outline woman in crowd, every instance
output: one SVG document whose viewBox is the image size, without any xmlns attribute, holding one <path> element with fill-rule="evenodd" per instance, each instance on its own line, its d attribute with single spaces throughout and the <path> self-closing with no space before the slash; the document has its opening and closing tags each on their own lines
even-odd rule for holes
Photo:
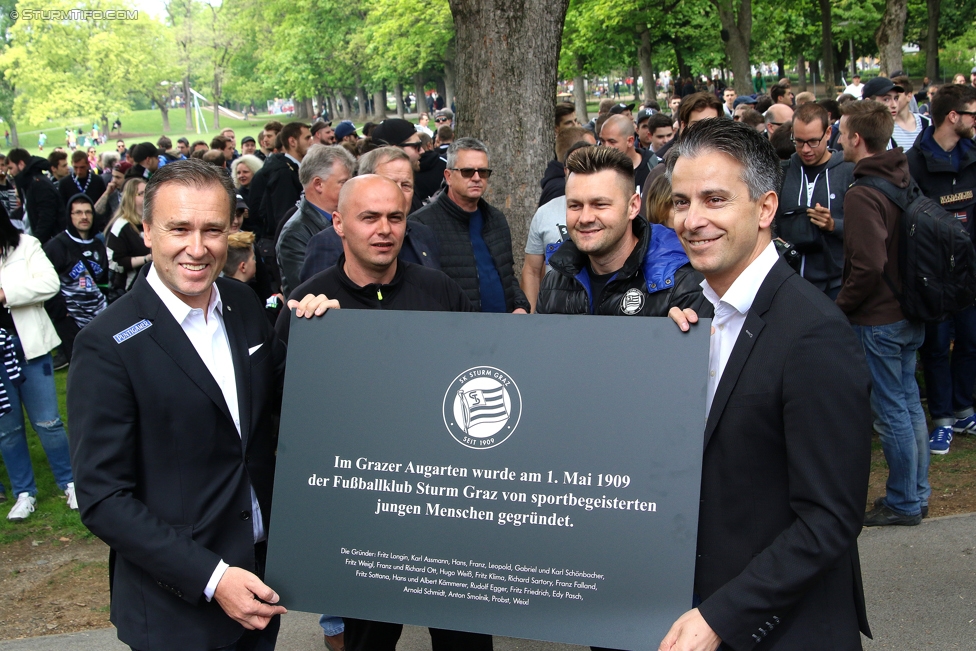
<svg viewBox="0 0 976 651">
<path fill-rule="evenodd" d="M 70 508 L 77 509 L 67 436 L 59 414 L 51 351 L 60 341 L 43 305 L 61 289 L 58 275 L 44 253 L 38 240 L 17 230 L 4 210 L 0 211 L 0 362 L 0 450 L 17 500 L 6 516 L 9 521 L 25 520 L 35 510 L 37 490 L 27 442 L 23 416 L 25 407 L 29 419 L 41 442 L 57 484 L 65 493 Z M 0 502 L 7 497 L 0 485 Z"/>
<path fill-rule="evenodd" d="M 246 202 L 248 199 L 251 181 L 254 175 L 263 166 L 263 161 L 254 155 L 242 155 L 233 162 L 232 177 L 237 192 Z"/>
<path fill-rule="evenodd" d="M 152 260 L 151 250 L 144 243 L 142 229 L 143 202 L 146 180 L 139 178 L 130 178 L 124 182 L 119 209 L 106 228 L 105 234 L 110 273 L 110 284 L 113 288 L 126 290 L 130 289 L 140 268 Z"/>
</svg>

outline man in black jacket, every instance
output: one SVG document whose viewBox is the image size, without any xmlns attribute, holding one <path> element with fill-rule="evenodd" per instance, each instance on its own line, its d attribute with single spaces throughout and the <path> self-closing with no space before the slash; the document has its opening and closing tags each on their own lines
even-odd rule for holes
<svg viewBox="0 0 976 651">
<path fill-rule="evenodd" d="M 562 243 L 548 260 L 553 272 L 544 276 L 537 305 L 538 313 L 615 315 L 620 316 L 666 316 L 671 307 L 699 309 L 704 301 L 700 284 L 703 276 L 692 269 L 674 231 L 662 225 L 650 226 L 639 214 L 640 198 L 636 191 L 631 159 L 619 151 L 608 147 L 584 147 L 573 152 L 568 159 L 566 227 L 572 240 Z"/>
<path fill-rule="evenodd" d="M 278 266 L 280 270 L 282 291 L 286 297 L 298 283 L 307 245 L 312 236 L 331 226 L 331 215 L 337 206 L 340 189 L 352 176 L 355 169 L 355 159 L 341 146 L 327 146 L 315 144 L 309 151 L 299 172 L 304 194 L 295 211 L 282 226 L 276 249 Z"/>
<path fill-rule="evenodd" d="M 856 540 L 861 530 L 870 464 L 870 376 L 864 354 L 845 317 L 826 295 L 801 278 L 778 256 L 771 235 L 781 173 L 779 161 L 769 141 L 750 126 L 723 119 L 702 121 L 685 131 L 667 162 L 675 209 L 674 226 L 694 267 L 704 275 L 703 292 L 714 310 L 707 377 L 706 412 L 693 607 L 677 620 L 660 645 L 660 649 L 735 649 L 860 651 L 862 632 L 869 636 Z M 672 309 L 673 318 L 682 323 L 682 310 Z"/>
<path fill-rule="evenodd" d="M 310 290 L 335 300 L 328 302 L 332 308 L 467 312 L 473 309 L 461 288 L 442 272 L 398 259 L 406 231 L 406 210 L 403 194 L 395 182 L 376 175 L 361 175 L 347 182 L 340 193 L 338 209 L 333 213 L 334 229 L 342 239 L 343 251 L 337 264 L 313 276 L 294 291 L 293 297 L 305 296 Z M 330 648 L 343 647 L 348 651 L 394 651 L 402 630 L 402 624 L 344 618 L 344 639 L 326 638 L 335 644 Z M 433 648 L 443 651 L 491 651 L 492 636 L 430 628 Z M 287 347 L 291 314 L 280 314 L 276 327 L 280 339 Z M 299 316 L 306 303 L 304 299 L 299 306 Z"/>
<path fill-rule="evenodd" d="M 436 200 L 415 213 L 411 218 L 433 229 L 441 255 L 441 268 L 464 289 L 477 311 L 526 313 L 531 308 L 515 277 L 510 228 L 503 213 L 490 205 L 483 198 L 491 172 L 487 147 L 475 138 L 460 138 L 448 148 L 447 168 L 444 172 L 448 187 Z"/>
<path fill-rule="evenodd" d="M 976 87 L 952 84 L 942 87 L 932 101 L 931 112 L 934 124 L 921 131 L 914 145 L 906 154 L 911 175 L 925 195 L 938 203 L 964 223 L 975 241 L 974 214 L 976 207 L 976 148 L 972 140 L 976 118 Z M 976 381 L 976 307 L 970 306 L 945 321 L 925 324 L 925 340 L 919 351 L 923 364 L 928 405 L 933 427 L 930 436 L 930 451 L 934 454 L 948 454 L 953 434 L 976 434 L 976 418 L 973 407 L 973 386 Z M 954 330 L 954 345 L 950 345 Z"/>
<path fill-rule="evenodd" d="M 63 220 L 64 205 L 57 189 L 46 172 L 50 171 L 50 162 L 46 159 L 30 155 L 25 149 L 17 148 L 10 151 L 7 157 L 8 172 L 14 179 L 24 203 L 25 223 L 30 229 L 29 233 L 35 237 L 43 244 L 65 228 Z"/>
<path fill-rule="evenodd" d="M 82 150 L 76 150 L 71 156 L 71 162 L 72 172 L 58 182 L 58 189 L 62 202 L 66 205 L 73 196 L 79 193 L 86 194 L 95 204 L 106 191 L 106 184 L 100 175 L 91 173 L 90 165 L 86 152 Z M 92 227 L 95 232 L 101 232 L 107 224 L 110 214 L 96 214 L 94 223 Z"/>
<path fill-rule="evenodd" d="M 269 157 L 265 164 L 254 177 L 263 174 L 266 178 L 261 196 L 251 202 L 248 206 L 254 206 L 254 201 L 260 201 L 257 205 L 259 222 L 263 224 L 267 232 L 274 232 L 281 218 L 299 200 L 303 189 L 299 177 L 299 170 L 303 159 L 311 144 L 311 133 L 307 124 L 293 122 L 285 125 L 280 134 L 283 150 L 282 154 Z M 251 193 L 255 191 L 253 178 Z"/>
</svg>

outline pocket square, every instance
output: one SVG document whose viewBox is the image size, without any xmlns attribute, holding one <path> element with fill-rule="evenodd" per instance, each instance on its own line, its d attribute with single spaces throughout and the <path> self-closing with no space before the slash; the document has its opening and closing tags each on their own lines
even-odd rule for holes
<svg viewBox="0 0 976 651">
<path fill-rule="evenodd" d="M 262 347 L 263 343 L 262 343 L 248 349 L 248 352 L 249 356 L 254 354 L 256 351 Z"/>
</svg>

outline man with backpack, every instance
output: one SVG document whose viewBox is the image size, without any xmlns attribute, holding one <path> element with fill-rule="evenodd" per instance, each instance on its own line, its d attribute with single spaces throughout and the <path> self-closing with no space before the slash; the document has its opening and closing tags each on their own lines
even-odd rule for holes
<svg viewBox="0 0 976 651">
<path fill-rule="evenodd" d="M 927 512 L 930 489 L 928 480 L 929 450 L 928 431 L 915 380 L 916 352 L 924 339 L 924 324 L 906 319 L 896 293 L 903 291 L 899 262 L 900 223 L 903 210 L 879 189 L 858 181 L 865 177 L 881 178 L 897 188 L 906 189 L 910 184 L 908 161 L 901 149 L 886 150 L 895 125 L 890 112 L 881 102 L 867 101 L 845 103 L 841 108 L 839 144 L 843 147 L 845 160 L 853 162 L 855 183 L 847 192 L 844 201 L 845 222 L 843 283 L 836 302 L 848 317 L 863 347 L 872 377 L 871 403 L 889 471 L 885 495 L 865 516 L 864 526 L 918 525 Z"/>
<path fill-rule="evenodd" d="M 932 101 L 931 113 L 934 124 L 921 132 L 907 156 L 912 178 L 916 181 L 924 195 L 938 203 L 964 225 L 971 239 L 974 233 L 973 214 L 976 203 L 976 147 L 972 140 L 976 118 L 976 88 L 970 85 L 945 85 Z M 973 407 L 973 388 L 976 381 L 976 311 L 971 302 L 966 308 L 952 314 L 949 319 L 925 323 L 925 342 L 920 350 L 924 373 L 928 405 L 933 427 L 929 441 L 932 454 L 948 454 L 953 434 L 976 433 L 976 418 Z M 950 362 L 950 340 L 954 329 L 954 340 Z"/>
</svg>

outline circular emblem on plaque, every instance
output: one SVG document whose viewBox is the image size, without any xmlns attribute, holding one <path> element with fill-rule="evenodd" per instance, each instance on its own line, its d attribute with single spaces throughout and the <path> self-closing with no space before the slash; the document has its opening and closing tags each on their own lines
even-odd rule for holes
<svg viewBox="0 0 976 651">
<path fill-rule="evenodd" d="M 644 304 L 644 294 L 638 289 L 632 288 L 627 290 L 620 302 L 620 309 L 624 315 L 634 315 L 640 312 Z"/>
<path fill-rule="evenodd" d="M 488 449 L 503 443 L 515 431 L 521 416 L 521 394 L 514 380 L 505 372 L 491 366 L 478 366 L 467 370 L 457 376 L 448 388 L 443 401 L 442 410 L 445 425 L 453 438 L 464 446 L 474 449 Z"/>
</svg>

